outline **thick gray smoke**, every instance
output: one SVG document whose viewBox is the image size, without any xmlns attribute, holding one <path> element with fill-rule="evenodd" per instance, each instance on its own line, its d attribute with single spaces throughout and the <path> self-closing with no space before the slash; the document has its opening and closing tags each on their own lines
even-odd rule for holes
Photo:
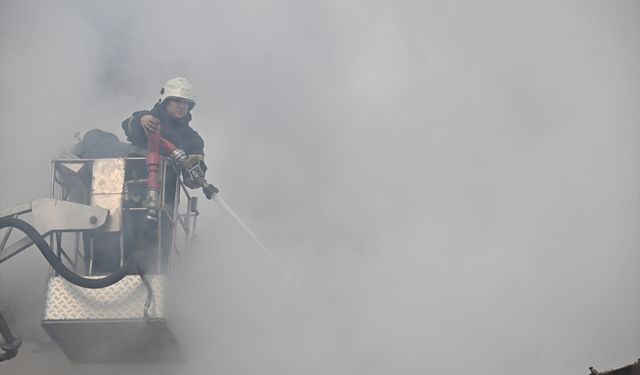
<svg viewBox="0 0 640 375">
<path fill-rule="evenodd" d="M 205 139 L 209 179 L 219 186 L 223 196 L 304 287 L 298 290 L 250 237 L 213 202 L 201 202 L 200 241 L 185 265 L 184 294 L 174 325 L 189 356 L 186 363 L 94 366 L 70 364 L 39 328 L 47 266 L 34 249 L 0 266 L 0 297 L 16 318 L 16 328 L 27 340 L 18 358 L 0 365 L 1 374 L 113 374 L 358 374 L 475 373 L 536 374 L 587 373 L 587 367 L 610 368 L 634 362 L 640 354 L 640 4 L 636 1 L 348 1 L 149 1 L 115 2 L 70 0 L 54 2 L 0 0 L 0 204 L 2 208 L 48 194 L 50 160 L 72 143 L 75 131 L 96 127 L 122 134 L 119 123 L 135 110 L 151 107 L 164 80 L 181 74 L 194 84 L 197 97 L 193 125 Z"/>
</svg>

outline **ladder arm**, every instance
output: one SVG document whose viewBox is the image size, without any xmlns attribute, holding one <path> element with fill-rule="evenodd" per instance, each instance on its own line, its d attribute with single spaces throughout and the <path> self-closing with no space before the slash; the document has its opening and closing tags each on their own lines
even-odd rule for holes
<svg viewBox="0 0 640 375">
<path fill-rule="evenodd" d="M 0 211 L 0 220 L 9 217 L 14 217 L 31 212 L 33 216 L 33 225 L 44 237 L 54 231 L 59 232 L 79 231 L 97 229 L 106 223 L 109 214 L 109 210 L 99 207 L 95 207 L 77 203 L 50 198 L 41 198 L 25 203 Z M 10 231 L 9 229 L 0 243 L 0 264 L 32 245 L 33 241 L 29 237 L 25 237 L 7 246 L 7 242 Z"/>
</svg>

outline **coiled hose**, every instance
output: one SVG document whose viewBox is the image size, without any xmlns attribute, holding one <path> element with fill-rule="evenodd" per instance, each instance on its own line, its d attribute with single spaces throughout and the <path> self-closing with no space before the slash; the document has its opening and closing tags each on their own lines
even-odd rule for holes
<svg viewBox="0 0 640 375">
<path fill-rule="evenodd" d="M 125 262 L 121 267 L 111 274 L 102 278 L 94 279 L 82 277 L 71 270 L 59 259 L 39 232 L 33 226 L 21 219 L 9 217 L 0 219 L 0 229 L 8 227 L 12 227 L 21 231 L 31 239 L 48 262 L 58 274 L 71 283 L 84 288 L 94 289 L 98 289 L 110 286 L 118 282 L 126 276 L 131 266 L 137 262 L 134 256 L 129 256 Z"/>
<path fill-rule="evenodd" d="M 0 230 L 8 227 L 12 227 L 21 231 L 31 239 L 50 265 L 53 267 L 56 272 L 66 280 L 73 284 L 84 288 L 95 289 L 104 288 L 112 285 L 123 279 L 129 272 L 132 267 L 137 266 L 137 270 L 147 290 L 147 299 L 145 303 L 144 317 L 149 318 L 148 312 L 149 306 L 153 297 L 153 293 L 150 284 L 144 274 L 143 270 L 138 261 L 139 253 L 134 253 L 129 255 L 122 266 L 110 275 L 97 279 L 87 278 L 79 275 L 71 270 L 59 259 L 39 232 L 31 225 L 23 220 L 16 218 L 10 217 L 0 219 Z M 0 362 L 11 359 L 17 355 L 18 349 L 22 341 L 20 336 L 14 336 L 2 316 L 0 314 L 0 339 L 0 348 L 6 353 L 0 353 Z"/>
</svg>

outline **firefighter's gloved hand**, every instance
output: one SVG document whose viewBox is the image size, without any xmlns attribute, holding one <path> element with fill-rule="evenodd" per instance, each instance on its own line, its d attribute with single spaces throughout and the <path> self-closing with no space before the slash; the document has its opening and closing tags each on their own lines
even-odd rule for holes
<svg viewBox="0 0 640 375">
<path fill-rule="evenodd" d="M 146 135 L 150 134 L 148 133 L 150 132 L 154 132 L 159 131 L 160 127 L 160 120 L 154 116 L 149 114 L 145 114 L 147 115 L 143 115 L 140 119 L 140 123 Z"/>
<path fill-rule="evenodd" d="M 171 152 L 170 157 L 175 170 L 178 171 L 190 170 L 191 169 L 198 166 L 199 163 L 204 160 L 203 155 L 196 154 L 188 155 L 180 148 L 176 148 L 175 150 Z M 199 167 L 204 171 L 206 168 Z"/>
<path fill-rule="evenodd" d="M 193 168 L 197 164 L 204 159 L 203 155 L 195 154 L 191 154 L 193 155 L 188 155 L 184 161 L 183 162 L 183 167 L 187 169 L 189 169 Z"/>
</svg>

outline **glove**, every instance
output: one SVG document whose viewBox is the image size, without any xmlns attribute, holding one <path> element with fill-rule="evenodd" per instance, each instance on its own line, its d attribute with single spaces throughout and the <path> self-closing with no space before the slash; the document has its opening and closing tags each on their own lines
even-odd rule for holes
<svg viewBox="0 0 640 375">
<path fill-rule="evenodd" d="M 184 150 L 177 148 L 168 155 L 176 171 L 189 170 L 204 160 L 204 156 L 200 154 L 187 155 Z M 203 169 L 203 173 L 206 169 L 206 167 L 200 167 Z"/>
<path fill-rule="evenodd" d="M 154 116 L 149 114 L 146 114 L 140 117 L 140 124 L 142 128 L 147 135 L 151 132 L 155 132 L 160 130 L 160 120 Z"/>
<path fill-rule="evenodd" d="M 205 178 L 206 166 L 202 160 L 202 155 L 191 155 L 188 157 L 183 159 L 183 163 L 184 169 L 182 169 L 182 175 L 184 184 L 191 189 L 202 188 L 205 195 L 208 199 L 212 199 L 213 195 L 220 191 L 213 185 L 208 183 Z"/>
<path fill-rule="evenodd" d="M 195 165 L 204 160 L 204 156 L 203 155 L 195 154 L 191 154 L 193 155 L 188 155 L 182 162 L 183 167 L 186 169 L 190 169 L 194 167 Z"/>
</svg>

